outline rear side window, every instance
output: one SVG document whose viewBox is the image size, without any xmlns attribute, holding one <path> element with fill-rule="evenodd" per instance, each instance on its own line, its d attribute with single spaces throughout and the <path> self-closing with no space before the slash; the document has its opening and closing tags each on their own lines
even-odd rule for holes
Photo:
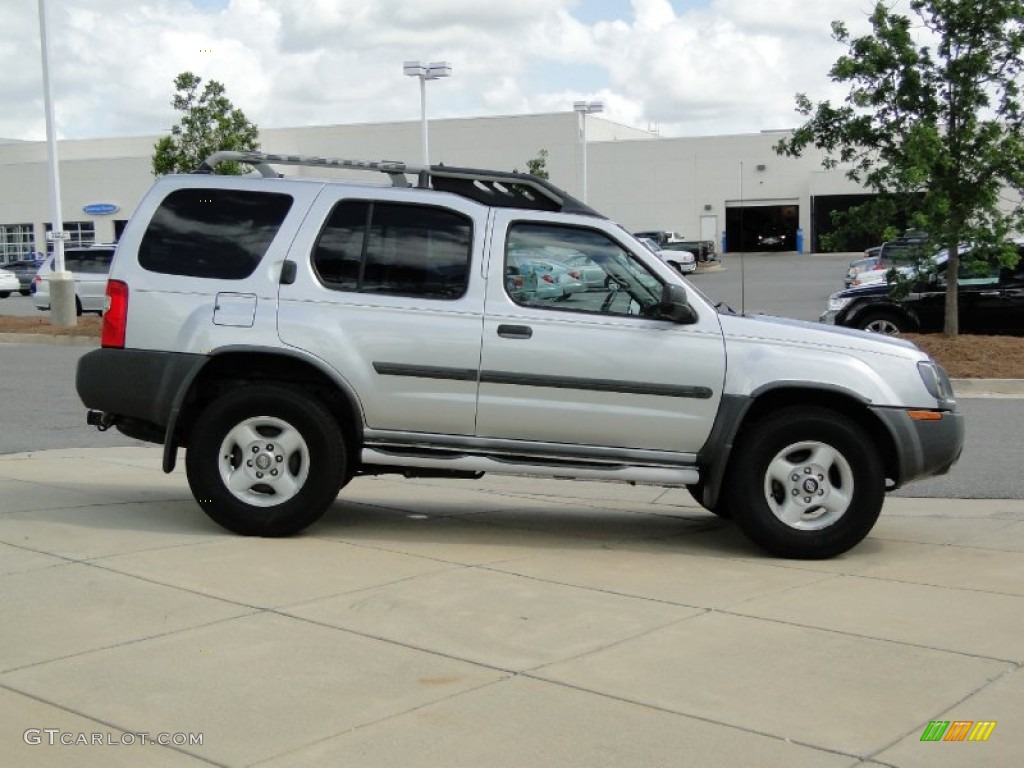
<svg viewBox="0 0 1024 768">
<path fill-rule="evenodd" d="M 91 274 L 108 274 L 113 256 L 113 250 L 91 249 L 87 251 L 71 251 L 65 252 L 65 268 L 72 272 Z"/>
<path fill-rule="evenodd" d="M 313 266 L 325 286 L 336 290 L 442 299 L 456 299 L 463 295 L 467 288 L 472 239 L 472 225 L 469 219 L 451 210 L 429 206 L 346 200 L 337 204 L 329 216 L 313 250 Z"/>
<path fill-rule="evenodd" d="M 139 262 L 142 267 L 153 272 L 217 279 L 241 279 L 250 276 L 260 262 L 278 231 L 293 202 L 289 195 L 277 193 L 213 189 L 180 189 L 169 194 L 156 211 L 143 237 L 139 252 Z"/>
</svg>

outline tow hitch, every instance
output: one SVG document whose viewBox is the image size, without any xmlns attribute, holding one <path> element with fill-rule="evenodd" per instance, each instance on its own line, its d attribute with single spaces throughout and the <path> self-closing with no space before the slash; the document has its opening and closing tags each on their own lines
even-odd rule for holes
<svg viewBox="0 0 1024 768">
<path fill-rule="evenodd" d="M 109 413 L 93 410 L 88 410 L 86 420 L 88 425 L 97 427 L 99 431 L 104 432 L 116 424 L 117 417 Z"/>
</svg>

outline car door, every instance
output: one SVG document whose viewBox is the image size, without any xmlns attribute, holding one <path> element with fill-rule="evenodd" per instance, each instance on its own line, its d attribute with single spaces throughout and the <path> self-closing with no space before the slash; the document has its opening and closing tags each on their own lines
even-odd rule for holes
<svg viewBox="0 0 1024 768">
<path fill-rule="evenodd" d="M 707 309 L 694 324 L 683 325 L 655 317 L 652 304 L 657 302 L 664 281 L 678 279 L 652 255 L 642 257 L 616 238 L 614 225 L 581 217 L 571 225 L 538 215 L 528 220 L 518 218 L 514 210 L 496 212 L 489 254 L 486 310 L 483 326 L 477 435 L 486 438 L 598 447 L 609 451 L 652 450 L 696 453 L 705 442 L 718 409 L 725 372 L 723 339 L 716 312 Z M 599 288 L 560 300 L 508 286 L 509 262 L 535 250 L 550 253 L 554 248 L 582 253 L 606 270 L 607 278 Z"/>
<path fill-rule="evenodd" d="M 994 263 L 989 273 L 981 284 L 965 289 L 973 291 L 971 323 L 963 329 L 997 333 L 1019 333 L 1024 331 L 1024 258 L 1021 258 L 1013 268 L 1006 268 Z M 1018 249 L 1018 257 L 1024 257 L 1024 247 Z"/>
<path fill-rule="evenodd" d="M 471 266 L 479 263 L 487 209 L 471 201 L 447 195 L 431 195 L 432 204 L 425 204 L 422 193 L 387 189 L 373 195 L 341 185 L 327 185 L 314 203 L 292 246 L 290 257 L 296 264 L 295 280 L 279 287 L 278 331 L 281 341 L 320 360 L 349 385 L 359 400 L 367 429 L 400 431 L 405 433 L 470 435 L 474 433 L 483 300 L 483 275 Z"/>
<path fill-rule="evenodd" d="M 65 268 L 72 273 L 75 285 L 76 295 L 84 312 L 101 312 L 104 307 L 106 285 L 114 249 L 96 248 L 70 250 L 65 253 Z"/>
</svg>

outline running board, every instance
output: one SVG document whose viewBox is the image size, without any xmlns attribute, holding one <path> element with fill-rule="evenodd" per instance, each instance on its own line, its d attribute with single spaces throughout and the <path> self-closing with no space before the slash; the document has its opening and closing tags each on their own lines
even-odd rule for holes
<svg viewBox="0 0 1024 768">
<path fill-rule="evenodd" d="M 363 448 L 361 455 L 362 464 L 367 465 L 422 468 L 477 473 L 481 472 L 508 475 L 535 475 L 544 477 L 612 481 L 667 486 L 683 486 L 698 483 L 701 476 L 696 468 L 624 465 L 576 464 L 568 462 L 542 463 L 511 459 L 498 459 L 485 456 L 460 454 L 449 457 L 416 455 L 392 453 L 371 448 Z"/>
</svg>

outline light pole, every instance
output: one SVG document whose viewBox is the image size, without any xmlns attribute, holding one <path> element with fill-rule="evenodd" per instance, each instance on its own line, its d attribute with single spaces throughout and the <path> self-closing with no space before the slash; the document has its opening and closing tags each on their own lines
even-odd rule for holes
<svg viewBox="0 0 1024 768">
<path fill-rule="evenodd" d="M 49 173 L 53 247 L 54 255 L 53 268 L 48 278 L 51 310 L 51 324 L 59 326 L 70 327 L 76 325 L 76 315 L 73 276 L 65 269 L 63 245 L 67 234 L 63 229 L 60 195 L 59 174 L 53 102 L 51 96 L 49 72 L 49 43 L 47 35 L 45 0 L 38 0 L 46 130 Z"/>
<path fill-rule="evenodd" d="M 604 112 L 604 107 L 603 102 L 597 101 L 592 102 L 584 101 L 576 101 L 573 106 L 574 111 L 578 114 L 581 151 L 582 183 L 582 198 L 583 202 L 587 202 L 587 151 L 586 128 L 586 115 L 590 114 Z"/>
<path fill-rule="evenodd" d="M 432 62 L 427 64 L 417 61 L 405 61 L 403 67 L 405 76 L 419 77 L 420 83 L 421 119 L 421 133 L 423 165 L 429 168 L 428 129 L 426 111 L 426 81 L 449 77 L 452 73 L 452 68 L 449 62 Z"/>
</svg>

